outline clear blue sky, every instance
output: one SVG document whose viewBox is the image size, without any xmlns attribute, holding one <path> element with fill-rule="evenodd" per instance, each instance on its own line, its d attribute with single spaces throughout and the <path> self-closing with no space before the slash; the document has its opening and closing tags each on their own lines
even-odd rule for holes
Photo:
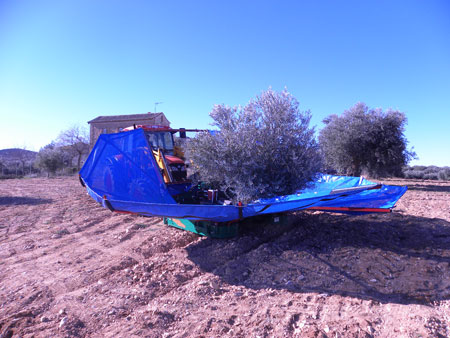
<svg viewBox="0 0 450 338">
<path fill-rule="evenodd" d="M 313 112 L 312 124 L 322 129 L 322 119 L 331 114 L 340 114 L 360 100 L 370 107 L 393 108 L 406 112 L 409 122 L 405 134 L 420 158 L 411 164 L 450 165 L 450 1 L 182 1 L 108 1 L 76 0 L 72 1 L 0 0 L 0 148 L 21 147 L 36 150 L 55 139 L 60 131 L 76 124 L 83 124 L 99 115 L 109 115 L 154 112 L 154 102 L 163 102 L 157 109 L 164 112 L 174 127 L 206 128 L 211 121 L 208 114 L 214 104 L 242 105 L 270 86 L 277 91 L 286 87 L 299 100 L 301 109 Z"/>
</svg>

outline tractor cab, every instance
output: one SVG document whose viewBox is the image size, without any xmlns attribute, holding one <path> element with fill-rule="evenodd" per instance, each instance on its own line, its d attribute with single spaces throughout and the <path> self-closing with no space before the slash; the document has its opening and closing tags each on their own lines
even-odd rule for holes
<svg viewBox="0 0 450 338">
<path fill-rule="evenodd" d="M 163 150 L 165 155 L 174 155 L 174 146 L 173 133 L 169 131 L 145 131 L 146 136 L 150 146 L 152 150 L 156 150 L 160 149 Z"/>
<path fill-rule="evenodd" d="M 184 155 L 180 149 L 174 145 L 174 141 L 173 134 L 178 132 L 182 133 L 184 129 L 175 129 L 165 126 L 134 125 L 134 126 L 126 128 L 122 131 L 127 131 L 140 128 L 144 130 L 149 146 L 152 151 L 153 156 L 159 167 L 165 183 L 170 184 L 188 183 L 186 167 L 184 160 L 182 159 Z"/>
</svg>

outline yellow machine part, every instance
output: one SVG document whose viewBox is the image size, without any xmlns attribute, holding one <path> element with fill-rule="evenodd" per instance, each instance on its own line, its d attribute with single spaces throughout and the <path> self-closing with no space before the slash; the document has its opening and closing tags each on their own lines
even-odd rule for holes
<svg viewBox="0 0 450 338">
<path fill-rule="evenodd" d="M 158 165 L 162 171 L 163 177 L 165 183 L 169 183 L 172 182 L 167 165 L 164 159 L 164 157 L 160 149 L 156 150 L 158 151 L 152 150 L 155 159 Z"/>
</svg>

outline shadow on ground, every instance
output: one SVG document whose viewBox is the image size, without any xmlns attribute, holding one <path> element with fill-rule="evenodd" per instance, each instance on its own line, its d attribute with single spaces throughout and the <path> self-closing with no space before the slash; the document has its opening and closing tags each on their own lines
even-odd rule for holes
<svg viewBox="0 0 450 338">
<path fill-rule="evenodd" d="M 52 203 L 54 201 L 51 199 L 46 199 L 30 197 L 26 197 L 6 196 L 0 196 L 0 206 L 3 205 L 36 205 Z"/>
<path fill-rule="evenodd" d="M 285 227 L 256 224 L 246 227 L 238 238 L 229 240 L 206 239 L 186 247 L 189 258 L 202 269 L 216 275 L 225 282 L 254 289 L 270 288 L 288 290 L 292 292 L 314 292 L 347 296 L 384 302 L 428 304 L 432 302 L 450 298 L 450 223 L 444 220 L 418 217 L 399 214 L 352 216 L 318 213 L 301 213 L 293 216 Z"/>
</svg>

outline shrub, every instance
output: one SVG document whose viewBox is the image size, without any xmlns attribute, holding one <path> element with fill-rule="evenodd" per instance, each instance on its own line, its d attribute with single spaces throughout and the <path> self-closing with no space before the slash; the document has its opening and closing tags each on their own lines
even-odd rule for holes
<svg viewBox="0 0 450 338">
<path fill-rule="evenodd" d="M 424 173 L 423 171 L 415 170 L 409 170 L 405 172 L 404 173 L 405 178 L 410 179 L 423 179 L 424 177 Z"/>
<path fill-rule="evenodd" d="M 444 167 L 443 169 L 445 172 L 448 178 L 449 177 L 450 179 L 450 167 Z"/>
<path fill-rule="evenodd" d="M 404 135 L 404 127 L 406 123 L 406 118 L 403 112 L 391 110 L 384 112 L 380 109 L 370 109 L 363 103 L 358 103 L 340 116 L 331 115 L 323 121 L 326 125 L 320 132 L 319 139 L 321 149 L 325 159 L 326 166 L 336 169 L 339 173 L 357 176 L 364 172 L 374 177 L 381 176 L 402 175 L 402 167 L 415 157 L 415 153 L 406 149 L 407 141 Z"/>
<path fill-rule="evenodd" d="M 439 171 L 438 174 L 438 178 L 439 180 L 443 180 L 443 181 L 447 180 L 449 176 L 448 176 L 446 171 L 447 170 L 443 169 Z"/>
<path fill-rule="evenodd" d="M 218 132 L 210 133 L 201 133 L 189 142 L 187 152 L 202 180 L 215 183 L 223 190 L 229 192 L 234 202 L 240 201 L 246 203 L 258 199 L 290 194 L 306 186 L 308 182 L 314 180 L 321 167 L 321 160 L 317 144 L 314 137 L 314 128 L 309 128 L 310 112 L 299 112 L 297 100 L 285 90 L 281 92 L 276 92 L 269 89 L 244 107 L 236 107 L 232 108 L 224 105 L 215 105 L 210 115 L 214 121 L 212 125 L 218 128 Z"/>
<path fill-rule="evenodd" d="M 63 167 L 64 163 L 64 157 L 62 151 L 58 147 L 57 148 L 53 142 L 40 150 L 37 156 L 35 164 L 38 168 L 45 170 L 50 177 L 50 174 L 55 174 L 57 170 Z"/>
<path fill-rule="evenodd" d="M 424 171 L 425 174 L 432 174 L 436 173 L 437 174 L 440 170 L 440 168 L 436 166 L 429 166 L 425 168 Z"/>
<path fill-rule="evenodd" d="M 438 180 L 438 174 L 436 173 L 427 173 L 429 174 L 424 174 L 423 178 L 427 180 Z"/>
</svg>

